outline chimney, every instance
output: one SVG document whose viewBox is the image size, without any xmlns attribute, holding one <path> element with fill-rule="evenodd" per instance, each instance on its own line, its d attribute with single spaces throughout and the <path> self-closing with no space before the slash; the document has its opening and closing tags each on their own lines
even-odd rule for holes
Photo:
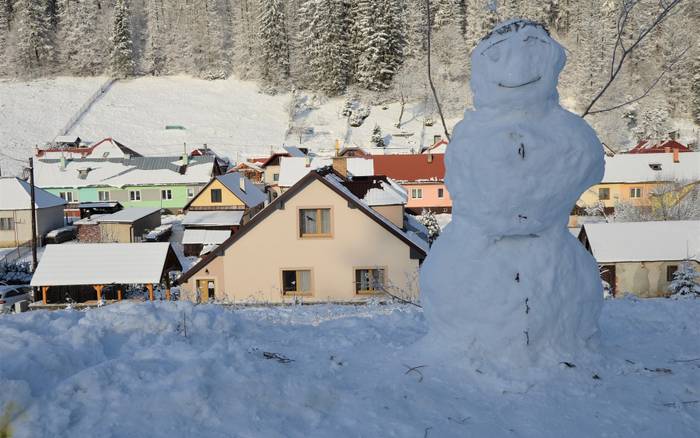
<svg viewBox="0 0 700 438">
<path fill-rule="evenodd" d="M 244 178 L 243 174 L 239 174 L 239 187 L 241 191 L 245 193 L 246 191 L 245 176 Z"/>
<path fill-rule="evenodd" d="M 432 153 L 428 153 L 427 160 L 428 163 L 432 163 L 433 161 L 433 155 Z"/>
<path fill-rule="evenodd" d="M 189 162 L 188 158 L 186 143 L 183 143 L 184 147 L 184 149 L 182 157 L 182 165 L 184 166 L 188 166 Z"/>
<path fill-rule="evenodd" d="M 66 159 L 64 155 L 62 153 L 60 159 L 59 164 L 59 168 L 61 171 L 65 171 L 66 167 Z"/>
<path fill-rule="evenodd" d="M 670 146 L 665 146 L 664 149 L 665 153 L 670 153 L 671 151 L 671 150 Z"/>
<path fill-rule="evenodd" d="M 310 167 L 311 165 L 311 161 L 312 161 L 311 157 L 307 155 L 306 157 L 305 155 L 305 167 Z"/>
<path fill-rule="evenodd" d="M 679 155 L 679 150 L 678 148 L 674 148 L 673 151 L 673 161 L 674 163 L 678 163 L 680 162 Z"/>
<path fill-rule="evenodd" d="M 332 162 L 332 167 L 335 172 L 346 178 L 348 177 L 347 162 L 346 157 L 333 157 Z"/>
</svg>

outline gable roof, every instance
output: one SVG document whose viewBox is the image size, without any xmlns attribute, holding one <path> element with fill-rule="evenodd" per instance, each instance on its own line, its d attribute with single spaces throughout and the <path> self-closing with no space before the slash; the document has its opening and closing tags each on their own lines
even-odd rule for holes
<svg viewBox="0 0 700 438">
<path fill-rule="evenodd" d="M 396 154 L 392 155 L 374 155 L 374 170 L 376 175 L 385 175 L 399 181 L 440 181 L 444 180 L 445 173 L 444 154 Z"/>
<path fill-rule="evenodd" d="M 150 207 L 134 207 L 132 208 L 126 208 L 112 214 L 100 215 L 99 219 L 97 219 L 97 222 L 102 223 L 132 223 L 146 217 L 160 212 L 160 208 Z"/>
<path fill-rule="evenodd" d="M 186 272 L 177 280 L 177 284 L 181 284 L 187 280 L 206 266 L 217 257 L 224 254 L 226 250 L 256 226 L 280 208 L 290 199 L 300 192 L 314 181 L 319 181 L 343 198 L 347 200 L 349 204 L 361 211 L 374 221 L 410 247 L 412 252 L 415 251 L 421 259 L 426 257 L 429 248 L 427 243 L 414 233 L 404 231 L 360 200 L 342 184 L 343 178 L 332 171 L 327 169 L 322 171 L 311 171 L 296 184 L 273 201 L 228 239 L 221 244 L 217 250 L 208 254 Z"/>
<path fill-rule="evenodd" d="M 42 187 L 60 188 L 65 187 L 71 188 L 86 187 L 115 187 L 119 188 L 129 185 L 194 184 L 204 184 L 210 181 L 215 172 L 216 166 L 215 157 L 207 156 L 190 158 L 187 166 L 183 165 L 181 156 L 172 157 L 136 157 L 113 159 L 100 159 L 90 158 L 65 160 L 65 168 L 61 171 L 61 159 L 41 159 L 35 161 L 35 175 L 36 185 Z"/>
<path fill-rule="evenodd" d="M 0 210 L 29 210 L 31 207 L 31 185 L 25 181 L 15 177 L 2 177 L 0 180 Z M 35 187 L 35 207 L 39 209 L 65 205 L 66 201 L 40 188 Z"/>
<path fill-rule="evenodd" d="M 667 140 L 658 142 L 654 142 L 647 140 L 641 140 L 635 147 L 626 152 L 631 154 L 646 153 L 660 153 L 669 152 L 675 149 L 681 152 L 691 152 L 690 148 L 674 140 Z"/>
<path fill-rule="evenodd" d="M 311 171 L 332 165 L 333 158 L 329 157 L 282 157 L 280 163 L 280 169 L 278 186 L 283 187 L 291 187 L 303 178 L 307 174 Z M 375 174 L 374 167 L 374 162 L 371 157 L 365 158 L 355 157 L 345 158 L 348 172 L 353 176 L 367 176 Z"/>
<path fill-rule="evenodd" d="M 398 184 L 386 176 L 359 176 L 343 182 L 344 186 L 351 191 L 353 195 L 360 199 L 370 206 L 395 205 L 405 205 L 409 199 L 406 190 Z"/>
<path fill-rule="evenodd" d="M 253 208 L 265 202 L 267 197 L 263 191 L 251 181 L 239 172 L 230 172 L 223 175 L 219 175 L 211 179 L 200 191 L 196 196 L 189 200 L 183 209 L 187 210 L 195 200 L 199 198 L 214 181 L 218 181 L 238 198 L 242 202 L 249 208 Z M 239 182 L 242 177 L 244 181 L 245 191 L 241 190 Z"/>
<path fill-rule="evenodd" d="M 581 235 L 585 235 L 587 239 L 594 257 L 598 263 L 658 261 L 678 261 L 689 258 L 700 262 L 700 221 L 651 221 L 646 222 L 587 223 L 582 226 Z"/>
<path fill-rule="evenodd" d="M 169 260 L 173 260 L 173 267 L 182 268 L 169 243 L 153 243 L 114 243 L 55 245 L 47 245 L 31 282 L 32 286 L 104 285 L 111 284 L 139 284 L 160 283 Z"/>
<path fill-rule="evenodd" d="M 605 171 L 602 183 L 623 183 L 676 181 L 695 181 L 700 180 L 700 152 L 689 152 L 677 155 L 679 162 L 673 162 L 673 153 L 618 154 L 612 157 L 605 156 Z M 654 171 L 654 166 L 661 169 Z"/>
</svg>

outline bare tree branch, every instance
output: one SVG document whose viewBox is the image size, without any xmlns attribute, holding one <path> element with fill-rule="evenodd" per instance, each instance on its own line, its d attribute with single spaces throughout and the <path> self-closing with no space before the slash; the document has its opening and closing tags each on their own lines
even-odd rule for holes
<svg viewBox="0 0 700 438">
<path fill-rule="evenodd" d="M 647 27 L 642 29 L 629 47 L 625 47 L 624 40 L 625 31 L 629 22 L 628 20 L 633 9 L 639 2 L 639 0 L 629 0 L 624 2 L 618 20 L 618 24 L 615 37 L 616 41 L 611 56 L 611 63 L 610 76 L 608 80 L 587 106 L 581 116 L 583 118 L 590 114 L 594 113 L 592 108 L 607 91 L 616 79 L 621 71 L 629 55 L 643 42 L 650 32 L 663 23 L 671 13 L 683 0 L 670 0 L 666 2 L 659 2 L 660 10 L 652 21 Z M 661 79 L 658 77 L 654 85 Z M 647 95 L 647 91 L 640 99 Z M 619 51 L 619 59 L 617 55 Z"/>
<path fill-rule="evenodd" d="M 441 120 L 445 135 L 448 141 L 451 140 L 445 121 L 443 113 L 432 78 L 431 69 L 431 17 L 430 0 L 425 0 L 426 2 L 427 37 L 427 60 L 428 80 Z"/>
<path fill-rule="evenodd" d="M 685 54 L 690 48 L 688 45 L 683 51 L 664 67 L 661 73 L 651 83 L 642 94 L 636 97 L 619 104 L 604 109 L 596 110 L 591 110 L 586 114 L 595 114 L 612 111 L 641 100 L 647 96 L 666 74 L 672 69 L 674 65 L 680 61 Z"/>
</svg>

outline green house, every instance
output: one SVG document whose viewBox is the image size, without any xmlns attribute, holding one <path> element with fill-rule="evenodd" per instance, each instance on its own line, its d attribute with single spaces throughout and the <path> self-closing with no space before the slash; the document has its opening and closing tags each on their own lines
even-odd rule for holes
<svg viewBox="0 0 700 438">
<path fill-rule="evenodd" d="M 203 156 L 191 157 L 184 156 L 151 157 L 131 156 L 110 159 L 89 157 L 76 159 L 57 158 L 35 160 L 35 180 L 37 186 L 66 200 L 74 209 L 80 202 L 118 201 L 125 207 L 156 207 L 179 213 L 187 203 L 214 177 L 222 173 L 214 156 Z"/>
</svg>

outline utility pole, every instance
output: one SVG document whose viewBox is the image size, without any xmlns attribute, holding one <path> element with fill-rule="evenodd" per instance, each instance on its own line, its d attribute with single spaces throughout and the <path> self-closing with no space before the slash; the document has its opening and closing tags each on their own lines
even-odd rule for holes
<svg viewBox="0 0 700 438">
<path fill-rule="evenodd" d="M 34 174 L 33 159 L 31 156 L 29 159 L 30 193 L 31 203 L 31 224 L 32 234 L 31 238 L 32 252 L 32 273 L 36 270 L 38 264 L 37 257 L 37 244 L 36 215 L 36 202 L 35 195 Z"/>
</svg>

